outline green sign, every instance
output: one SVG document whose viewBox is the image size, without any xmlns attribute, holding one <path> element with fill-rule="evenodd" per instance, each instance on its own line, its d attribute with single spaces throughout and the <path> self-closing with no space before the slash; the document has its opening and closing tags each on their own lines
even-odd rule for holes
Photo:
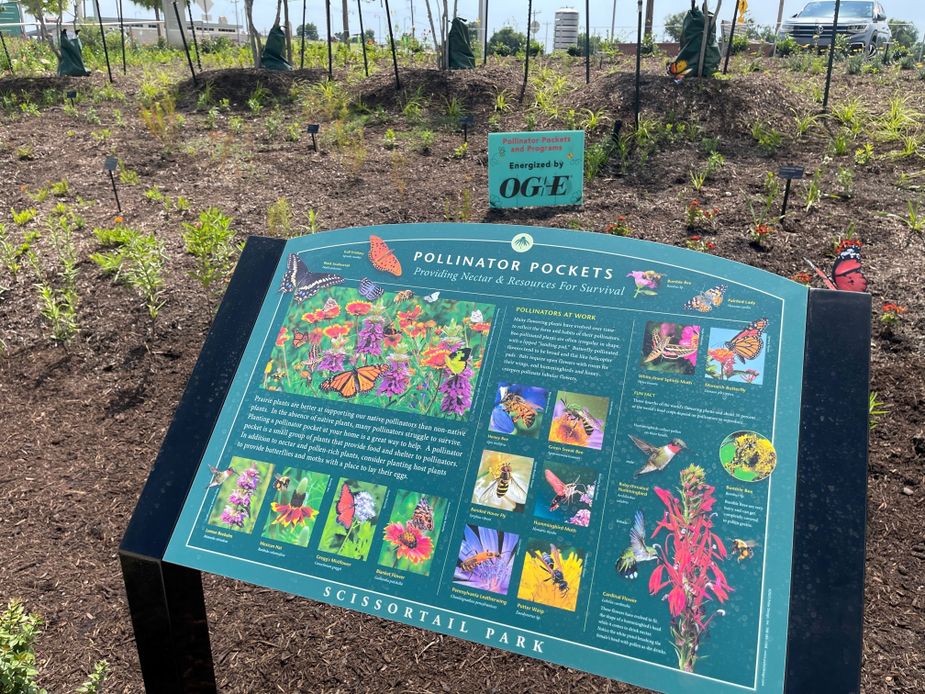
<svg viewBox="0 0 925 694">
<path fill-rule="evenodd" d="M 584 131 L 541 131 L 537 132 L 494 133 L 488 134 L 489 170 L 489 201 L 491 207 L 500 208 L 581 205 L 583 196 L 584 156 Z"/>
<path fill-rule="evenodd" d="M 699 693 L 783 692 L 808 289 L 781 277 L 702 253 L 637 240 L 554 229 L 480 224 L 417 224 L 341 230 L 288 241 L 164 556 L 166 560 L 667 692 Z"/>
<path fill-rule="evenodd" d="M 20 36 L 23 34 L 22 27 L 18 25 L 23 21 L 20 5 L 17 3 L 0 3 L 0 31 L 9 36 Z M 17 25 L 15 26 L 2 26 L 4 25 Z"/>
</svg>

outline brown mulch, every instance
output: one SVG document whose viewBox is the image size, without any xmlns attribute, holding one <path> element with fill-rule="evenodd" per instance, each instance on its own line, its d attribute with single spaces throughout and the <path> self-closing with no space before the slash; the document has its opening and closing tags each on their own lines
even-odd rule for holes
<svg viewBox="0 0 925 694">
<path fill-rule="evenodd" d="M 240 236 L 266 233 L 266 207 L 283 196 L 291 203 L 298 233 L 313 208 L 324 228 L 451 219 L 602 229 L 622 214 L 637 238 L 683 244 L 685 207 L 692 196 L 687 171 L 707 158 L 695 142 L 682 138 L 660 149 L 643 165 L 611 170 L 587 184 L 583 208 L 488 211 L 485 132 L 498 92 L 506 89 L 513 108 L 500 118 L 503 129 L 521 129 L 525 115 L 516 98 L 522 76 L 516 63 L 445 75 L 424 68 L 403 69 L 403 94 L 394 94 L 390 65 L 382 63 L 370 80 L 349 84 L 351 96 L 390 113 L 388 122 L 366 124 L 364 153 L 338 148 L 328 138 L 334 126 L 322 122 L 321 151 L 266 135 L 267 113 L 244 116 L 248 129 L 238 138 L 228 133 L 228 113 L 212 131 L 195 102 L 207 83 L 215 102 L 226 97 L 239 109 L 259 82 L 277 99 L 287 120 L 314 118 L 289 101 L 292 84 L 324 79 L 317 69 L 286 74 L 227 70 L 208 72 L 194 89 L 183 64 L 171 65 L 186 125 L 168 147 L 151 137 L 138 118 L 139 85 L 132 77 L 116 85 L 128 93 L 128 102 L 79 103 L 76 119 L 55 105 L 36 117 L 0 114 L 0 211 L 36 206 L 46 218 L 54 200 L 35 205 L 25 194 L 62 177 L 71 184 L 66 203 L 77 206 L 86 223 L 80 243 L 83 256 L 96 248 L 90 229 L 113 226 L 114 202 L 101 162 L 112 153 L 142 177 L 140 186 L 119 186 L 126 224 L 157 233 L 168 249 L 168 301 L 154 324 L 130 289 L 111 283 L 89 259 L 80 262 L 80 334 L 66 349 L 48 342 L 28 270 L 13 277 L 0 268 L 0 538 L 0 601 L 16 596 L 45 617 L 46 628 L 38 643 L 43 686 L 66 692 L 102 657 L 112 665 L 108 691 L 140 691 L 141 681 L 117 558 L 118 543 L 205 336 L 215 304 L 192 280 L 180 233 L 195 214 L 169 211 L 143 197 L 150 185 L 188 199 L 194 212 L 215 205 L 233 216 Z M 870 692 L 925 692 L 925 533 L 923 527 L 925 428 L 919 402 L 925 401 L 925 308 L 923 236 L 897 220 L 921 193 L 896 186 L 898 174 L 918 171 L 916 160 L 877 159 L 870 167 L 853 167 L 852 152 L 829 167 L 852 166 L 856 176 L 851 199 L 825 199 L 809 213 L 801 209 L 806 182 L 796 184 L 788 221 L 765 252 L 748 244 L 749 200 L 756 202 L 766 172 L 794 162 L 814 171 L 827 150 L 826 123 L 801 142 L 792 141 L 793 116 L 819 107 L 798 87 L 821 79 L 780 69 L 678 87 L 662 76 L 659 62 L 647 61 L 643 92 L 644 116 L 697 123 L 707 136 L 717 137 L 728 164 L 707 187 L 703 204 L 720 208 L 717 230 L 709 235 L 717 254 L 788 276 L 805 268 L 803 257 L 830 264 L 832 238 L 853 223 L 865 244 L 865 264 L 874 297 L 873 387 L 891 411 L 872 432 L 863 685 Z M 222 691 L 635 692 L 638 688 L 229 580 L 207 576 L 206 589 L 217 673 Z M 431 154 L 416 152 L 399 108 L 419 89 L 437 116 L 454 95 L 476 116 L 467 159 L 451 158 L 462 136 L 451 128 L 440 128 Z M 578 90 L 563 97 L 564 107 L 604 111 L 609 120 L 593 140 L 603 137 L 615 118 L 632 123 L 633 83 L 628 59 L 614 73 L 596 68 L 590 87 L 582 83 L 583 68 L 571 68 Z M 836 103 L 856 96 L 871 112 L 881 112 L 895 93 L 925 112 L 925 84 L 910 73 L 853 77 L 838 73 L 833 92 Z M 0 78 L 0 95 L 25 91 L 34 99 L 47 90 L 101 87 L 102 75 L 78 81 L 55 78 Z M 773 158 L 757 152 L 748 131 L 756 118 L 789 135 Z M 909 310 L 892 332 L 878 321 L 882 302 L 895 301 Z M 381 145 L 388 126 L 400 133 L 400 147 L 392 152 Z M 32 159 L 19 159 L 16 149 L 31 146 Z M 93 108 L 103 124 L 81 120 Z M 111 130 L 108 139 L 92 136 L 103 128 Z"/>
</svg>

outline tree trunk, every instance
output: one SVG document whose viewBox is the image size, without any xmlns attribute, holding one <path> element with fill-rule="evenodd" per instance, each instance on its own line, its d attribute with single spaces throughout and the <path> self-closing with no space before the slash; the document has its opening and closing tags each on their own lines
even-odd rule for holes
<svg viewBox="0 0 925 694">
<path fill-rule="evenodd" d="M 155 17 L 156 23 L 156 27 L 158 42 L 162 41 L 163 39 L 161 21 L 161 17 L 159 7 L 155 5 L 154 10 Z"/>
<path fill-rule="evenodd" d="M 253 17 L 253 6 L 254 0 L 244 0 L 245 8 L 245 15 L 248 27 L 248 31 L 250 39 L 250 43 L 254 60 L 255 67 L 260 68 L 260 55 L 262 51 L 262 45 L 259 34 L 254 24 Z"/>
<path fill-rule="evenodd" d="M 288 2 L 283 2 L 284 19 L 285 27 L 285 33 L 287 57 L 288 62 L 292 65 L 292 35 L 289 14 Z"/>
<path fill-rule="evenodd" d="M 645 37 L 651 39 L 653 27 L 654 5 L 654 0 L 646 0 L 645 27 Z"/>
<path fill-rule="evenodd" d="M 343 31 L 343 39 L 349 46 L 350 40 L 349 17 L 349 0 L 342 0 L 342 9 Z"/>
<path fill-rule="evenodd" d="M 426 0 L 425 3 L 427 14 L 431 29 L 433 42 L 437 55 L 438 67 L 442 67 L 443 62 L 443 58 L 441 46 L 438 43 L 438 37 L 436 31 L 430 4 L 430 0 Z"/>
</svg>

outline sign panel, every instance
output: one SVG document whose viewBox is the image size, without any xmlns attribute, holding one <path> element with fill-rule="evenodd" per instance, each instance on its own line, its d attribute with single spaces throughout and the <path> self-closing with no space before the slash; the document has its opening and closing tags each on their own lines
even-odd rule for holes
<svg viewBox="0 0 925 694">
<path fill-rule="evenodd" d="M 489 202 L 491 207 L 498 208 L 580 205 L 583 197 L 584 157 L 584 131 L 556 131 L 493 133 L 488 134 L 489 177 Z"/>
<path fill-rule="evenodd" d="M 789 280 L 713 256 L 636 240 L 552 229 L 471 224 L 420 224 L 344 230 L 290 240 L 277 269 L 277 289 L 266 298 L 164 557 L 169 562 L 213 572 L 668 692 L 782 692 L 784 682 L 807 289 Z"/>
<path fill-rule="evenodd" d="M 778 177 L 789 180 L 802 179 L 806 169 L 802 166 L 788 165 L 779 167 Z"/>
<path fill-rule="evenodd" d="M 22 27 L 18 25 L 23 21 L 21 9 L 19 3 L 12 2 L 0 3 L 0 31 L 6 35 L 11 36 L 22 36 L 23 32 Z"/>
</svg>

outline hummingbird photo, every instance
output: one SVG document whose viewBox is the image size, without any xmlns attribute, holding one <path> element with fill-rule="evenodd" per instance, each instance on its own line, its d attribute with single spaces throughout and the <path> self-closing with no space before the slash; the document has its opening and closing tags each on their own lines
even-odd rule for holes
<svg viewBox="0 0 925 694">
<path fill-rule="evenodd" d="M 637 567 L 639 563 L 658 559 L 658 554 L 656 550 L 659 544 L 647 545 L 645 540 L 646 536 L 643 511 L 637 510 L 634 517 L 634 523 L 630 530 L 630 544 L 622 553 L 615 567 L 618 573 L 629 579 L 634 579 L 638 576 Z"/>
<path fill-rule="evenodd" d="M 683 449 L 687 449 L 685 442 L 678 438 L 674 438 L 668 443 L 660 447 L 655 446 L 643 440 L 632 435 L 628 436 L 636 446 L 648 456 L 645 465 L 634 473 L 634 478 L 644 474 L 664 469 L 679 452 Z"/>
<path fill-rule="evenodd" d="M 230 477 L 237 472 L 231 467 L 224 470 L 219 470 L 212 466 L 208 466 L 212 475 L 212 479 L 208 486 L 208 489 L 220 486 Z"/>
</svg>

